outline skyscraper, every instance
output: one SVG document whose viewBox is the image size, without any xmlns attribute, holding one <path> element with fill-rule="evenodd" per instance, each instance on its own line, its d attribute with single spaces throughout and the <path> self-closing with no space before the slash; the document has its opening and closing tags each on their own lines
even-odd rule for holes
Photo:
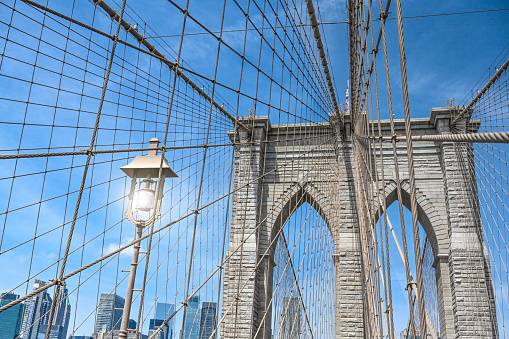
<svg viewBox="0 0 509 339">
<path fill-rule="evenodd" d="M 200 300 L 199 296 L 194 296 L 189 299 L 188 304 L 184 326 L 183 339 L 199 339 L 200 322 L 201 320 L 199 309 Z"/>
<path fill-rule="evenodd" d="M 174 312 L 175 308 L 174 304 L 164 303 L 157 303 L 156 306 L 155 319 L 150 319 L 149 324 L 149 337 L 154 333 L 156 329 L 160 327 L 167 318 Z M 159 332 L 155 339 L 173 339 L 173 325 L 174 321 L 172 318 L 165 326 L 163 330 Z"/>
<path fill-rule="evenodd" d="M 50 339 L 66 339 L 68 327 L 71 311 L 71 307 L 68 298 L 68 291 L 65 286 L 60 289 L 58 301 L 56 305 L 55 312 L 52 325 L 51 323 Z M 49 318 L 49 314 L 44 317 L 44 322 L 40 325 L 39 330 L 39 336 L 45 336 L 47 330 Z"/>
<path fill-rule="evenodd" d="M 21 329 L 21 338 L 28 339 L 37 339 L 41 336 L 45 336 L 49 323 L 50 312 L 52 303 L 52 299 L 47 290 L 45 290 L 30 298 L 25 303 L 25 309 L 24 307 Z M 55 307 L 55 311 L 53 321 L 51 325 L 50 335 L 50 339 L 64 339 L 66 338 L 71 309 L 68 299 L 68 291 L 65 286 L 60 289 L 58 301 Z M 34 290 L 46 285 L 45 281 L 35 280 L 34 286 Z"/>
<path fill-rule="evenodd" d="M 122 308 L 124 307 L 125 299 L 115 294 L 105 293 L 101 293 L 100 300 L 97 312 L 96 319 L 94 327 L 94 333 L 100 333 L 103 328 L 106 328 L 108 332 L 112 330 L 119 330 L 120 328 L 122 315 L 123 313 Z M 117 308 L 119 310 L 114 310 Z"/>
<path fill-rule="evenodd" d="M 203 302 L 202 305 L 200 326 L 199 339 L 209 339 L 214 331 L 216 327 L 217 303 L 213 302 Z M 214 339 L 216 336 L 214 334 Z"/>
<path fill-rule="evenodd" d="M 41 329 L 41 325 L 47 324 L 52 300 L 47 291 L 45 290 L 31 297 L 25 301 L 25 306 L 23 314 L 21 330 L 21 338 L 26 339 L 36 339 Z M 35 280 L 33 289 L 35 290 L 47 284 L 40 280 Z"/>
<path fill-rule="evenodd" d="M 174 311 L 175 309 L 174 304 L 166 303 L 156 303 L 156 312 L 155 319 L 164 320 L 170 316 Z"/>
<path fill-rule="evenodd" d="M 67 333 L 71 311 L 71 307 L 68 296 L 68 289 L 65 287 L 60 289 L 59 304 L 58 302 L 53 325 L 61 326 L 61 334 L 58 338 L 64 339 L 67 337 Z"/>
<path fill-rule="evenodd" d="M 23 313 L 23 305 L 24 304 L 20 303 L 6 310 L 0 314 L 0 338 L 10 339 L 14 339 L 19 335 L 20 331 Z M 19 298 L 19 296 L 11 293 L 3 293 L 0 298 L 0 307 L 6 305 L 11 302 Z"/>
<path fill-rule="evenodd" d="M 300 302 L 299 298 L 295 297 L 284 297 L 283 300 L 282 309 L 285 313 L 280 317 L 284 317 L 282 326 L 281 337 L 283 339 L 296 339 L 301 337 L 302 326 L 301 319 L 301 313 Z"/>
<path fill-rule="evenodd" d="M 150 319 L 149 322 L 149 330 L 148 335 L 150 336 L 163 324 L 164 320 L 156 319 Z M 172 339 L 172 333 L 169 332 L 169 326 L 167 325 L 153 338 L 156 339 Z"/>
</svg>

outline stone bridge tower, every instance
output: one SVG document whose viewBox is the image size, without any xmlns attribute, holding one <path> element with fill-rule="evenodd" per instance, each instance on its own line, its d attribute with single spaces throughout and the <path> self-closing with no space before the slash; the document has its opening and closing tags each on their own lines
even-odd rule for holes
<svg viewBox="0 0 509 339">
<path fill-rule="evenodd" d="M 235 174 L 230 241 L 228 252 L 231 257 L 225 266 L 223 301 L 222 311 L 225 318 L 221 326 L 221 338 L 271 338 L 271 299 L 273 288 L 273 256 L 278 232 L 293 211 L 307 201 L 324 219 L 334 239 L 335 253 L 333 257 L 336 280 L 336 338 L 365 338 L 365 328 L 361 252 L 354 180 L 354 165 L 349 122 L 345 121 L 346 136 L 339 138 L 334 124 L 297 124 L 271 125 L 268 116 L 242 119 L 254 129 L 251 137 L 243 130 L 229 136 L 235 143 Z M 491 275 L 487 252 L 484 246 L 476 187 L 468 185 L 475 174 L 472 148 L 444 142 L 415 141 L 414 152 L 419 221 L 432 245 L 438 295 L 440 330 L 441 338 L 491 338 L 498 337 Z M 450 108 L 433 108 L 429 118 L 412 119 L 412 135 L 449 133 Z M 397 199 L 392 146 L 388 142 L 384 150 L 385 187 L 379 187 L 380 192 L 385 195 L 388 206 Z M 398 146 L 399 164 L 404 206 L 410 207 L 406 145 L 401 141 Z M 404 121 L 395 120 L 396 134 L 404 135 Z M 389 121 L 382 121 L 382 134 L 390 135 Z M 376 152 L 373 157 L 380 167 L 380 158 Z M 401 260 L 393 255 L 392 260 Z"/>
</svg>

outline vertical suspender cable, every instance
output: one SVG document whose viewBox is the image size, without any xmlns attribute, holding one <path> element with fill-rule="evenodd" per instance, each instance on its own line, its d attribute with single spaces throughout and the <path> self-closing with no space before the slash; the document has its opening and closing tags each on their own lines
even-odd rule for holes
<svg viewBox="0 0 509 339">
<path fill-rule="evenodd" d="M 413 151 L 411 136 L 411 128 L 409 104 L 408 86 L 407 81 L 406 61 L 402 17 L 401 0 L 396 0 L 398 31 L 402 85 L 405 125 L 407 140 L 406 146 L 407 150 L 410 191 L 411 208 L 414 240 L 414 247 L 416 266 L 417 288 L 419 295 L 417 299 L 419 307 L 420 323 L 420 329 L 421 337 L 426 337 L 426 330 L 425 313 L 421 255 L 420 247 L 419 224 L 418 219 L 417 200 L 415 182 Z"/>
</svg>

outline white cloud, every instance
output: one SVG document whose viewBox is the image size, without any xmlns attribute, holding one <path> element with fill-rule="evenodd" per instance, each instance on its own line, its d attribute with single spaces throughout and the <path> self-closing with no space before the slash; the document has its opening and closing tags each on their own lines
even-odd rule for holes
<svg viewBox="0 0 509 339">
<path fill-rule="evenodd" d="M 117 243 L 109 243 L 105 249 L 104 253 L 110 253 L 127 244 L 133 241 L 135 237 L 123 237 L 120 245 Z M 134 249 L 134 245 L 127 248 L 120 252 L 120 255 L 123 256 L 128 257 L 132 257 Z"/>
</svg>

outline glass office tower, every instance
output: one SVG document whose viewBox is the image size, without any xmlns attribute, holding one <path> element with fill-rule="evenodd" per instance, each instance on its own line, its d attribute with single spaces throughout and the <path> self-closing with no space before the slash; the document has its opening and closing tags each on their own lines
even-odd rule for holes
<svg viewBox="0 0 509 339">
<path fill-rule="evenodd" d="M 6 310 L 0 314 L 0 338 L 13 339 L 19 335 L 21 327 L 23 312 L 23 308 L 24 304 L 20 303 Z M 19 298 L 19 295 L 14 294 L 10 293 L 3 293 L 0 298 L 0 307 L 6 305 L 15 300 Z"/>
</svg>

